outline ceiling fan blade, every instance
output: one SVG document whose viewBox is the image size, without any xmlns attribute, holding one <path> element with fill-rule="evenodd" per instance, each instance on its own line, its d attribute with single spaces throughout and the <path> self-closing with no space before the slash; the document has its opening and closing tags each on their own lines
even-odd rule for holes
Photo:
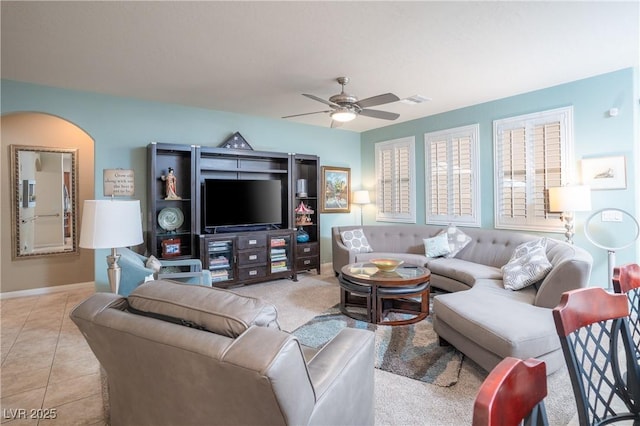
<svg viewBox="0 0 640 426">
<path fill-rule="evenodd" d="M 324 113 L 328 113 L 332 111 L 333 110 L 327 110 L 325 111 L 320 111 L 305 113 L 290 115 L 282 117 L 283 119 L 286 118 L 290 118 L 294 117 L 310 115 L 315 114 Z"/>
<path fill-rule="evenodd" d="M 308 94 L 303 94 L 303 96 L 305 96 L 309 98 L 325 104 L 334 107 L 340 107 L 339 105 L 329 101 L 321 98 L 314 95 Z"/>
<path fill-rule="evenodd" d="M 377 110 L 367 109 L 362 109 L 364 110 L 360 111 L 360 115 L 381 119 L 392 120 L 399 118 L 400 114 L 390 112 Z"/>
<path fill-rule="evenodd" d="M 331 126 L 329 127 L 333 128 L 342 127 L 342 125 L 345 123 L 334 120 L 332 120 L 331 122 Z"/>
<path fill-rule="evenodd" d="M 385 93 L 387 94 L 383 94 L 363 99 L 357 102 L 356 104 L 363 108 L 394 102 L 400 100 L 400 98 L 394 94 L 390 93 Z"/>
</svg>

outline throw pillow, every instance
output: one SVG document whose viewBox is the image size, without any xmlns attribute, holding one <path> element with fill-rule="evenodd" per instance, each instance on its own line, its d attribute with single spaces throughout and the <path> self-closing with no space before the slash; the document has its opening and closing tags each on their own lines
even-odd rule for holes
<svg viewBox="0 0 640 426">
<path fill-rule="evenodd" d="M 466 246 L 471 242 L 472 238 L 459 229 L 455 226 L 449 226 L 447 229 L 442 231 L 441 234 L 446 234 L 448 239 L 449 249 L 450 247 L 449 253 L 445 255 L 446 258 L 450 258 L 454 257 Z"/>
<path fill-rule="evenodd" d="M 432 258 L 443 256 L 450 253 L 450 248 L 448 238 L 446 233 L 441 233 L 431 238 L 423 239 L 425 247 L 425 256 Z"/>
<path fill-rule="evenodd" d="M 511 290 L 519 290 L 536 283 L 542 280 L 552 270 L 552 265 L 547 258 L 546 253 L 546 237 L 516 246 L 514 253 L 508 263 L 502 267 L 504 287 Z"/>
<path fill-rule="evenodd" d="M 358 253 L 364 253 L 373 252 L 373 250 L 369 244 L 367 239 L 362 229 L 356 229 L 348 231 L 341 231 L 341 238 L 343 243 L 349 250 Z"/>
<path fill-rule="evenodd" d="M 151 255 L 148 259 L 145 266 L 149 269 L 153 270 L 156 273 L 158 273 L 162 267 L 161 263 L 155 256 Z"/>
</svg>

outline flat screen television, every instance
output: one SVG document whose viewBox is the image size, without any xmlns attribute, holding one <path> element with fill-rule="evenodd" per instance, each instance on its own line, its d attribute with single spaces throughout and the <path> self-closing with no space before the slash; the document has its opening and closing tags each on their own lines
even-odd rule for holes
<svg viewBox="0 0 640 426">
<path fill-rule="evenodd" d="M 228 227 L 254 225 L 282 225 L 282 184 L 280 180 L 235 180 L 205 179 L 203 191 L 203 207 L 204 225 L 207 230 L 215 229 L 221 227 Z"/>
</svg>

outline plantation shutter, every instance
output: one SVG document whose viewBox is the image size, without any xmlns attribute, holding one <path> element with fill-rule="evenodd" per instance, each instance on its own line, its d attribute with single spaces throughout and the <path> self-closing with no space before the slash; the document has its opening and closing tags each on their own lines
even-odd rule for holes
<svg viewBox="0 0 640 426">
<path fill-rule="evenodd" d="M 415 142 L 413 138 L 405 138 L 376 144 L 377 205 L 378 209 L 376 219 L 386 221 L 410 222 L 415 224 L 415 173 L 414 164 Z"/>
<path fill-rule="evenodd" d="M 430 189 L 431 205 L 429 209 L 430 215 L 435 216 L 443 215 L 446 216 L 449 212 L 449 205 L 448 198 L 449 194 L 448 175 L 447 140 L 440 140 L 435 142 L 431 143 L 431 160 L 429 166 L 431 170 L 431 191 Z"/>
<path fill-rule="evenodd" d="M 518 117 L 494 122 L 494 139 L 496 174 L 496 228 L 539 230 L 540 231 L 553 231 L 562 229 L 558 213 L 548 213 L 547 188 L 565 185 L 569 152 L 570 125 L 572 112 L 571 107 L 544 113 Z"/>
<path fill-rule="evenodd" d="M 478 161 L 477 155 L 478 149 L 478 125 L 468 126 L 425 134 L 425 148 L 427 171 L 425 175 L 427 192 L 426 196 L 427 204 L 427 223 L 442 224 L 454 223 L 471 226 L 479 226 Z"/>
</svg>

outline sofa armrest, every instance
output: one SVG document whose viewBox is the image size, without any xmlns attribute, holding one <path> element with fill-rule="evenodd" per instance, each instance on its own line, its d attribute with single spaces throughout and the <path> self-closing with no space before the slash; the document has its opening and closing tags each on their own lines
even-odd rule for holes
<svg viewBox="0 0 640 426">
<path fill-rule="evenodd" d="M 339 228 L 335 227 L 332 230 L 332 256 L 333 268 L 336 274 L 339 274 L 342 267 L 348 264 L 355 262 L 355 253 L 349 250 L 342 242 Z"/>
<path fill-rule="evenodd" d="M 212 282 L 210 273 L 206 271 L 198 271 L 196 272 L 182 272 L 160 273 L 155 273 L 153 277 L 157 280 L 175 280 L 182 281 L 186 279 L 192 278 L 198 282 L 194 284 L 197 284 L 212 287 Z M 192 283 L 187 281 L 183 281 L 187 283 Z"/>
<path fill-rule="evenodd" d="M 309 374 L 316 394 L 316 405 L 310 424 L 373 424 L 374 416 L 374 370 L 375 364 L 374 333 L 368 330 L 344 328 L 316 354 L 308 363 Z M 357 411 L 352 409 L 358 407 Z"/>
<path fill-rule="evenodd" d="M 102 293 L 96 293 L 73 308 L 69 315 L 72 320 L 80 327 L 79 323 L 82 323 L 87 326 L 92 323 L 93 323 L 97 315 L 109 308 L 114 308 L 122 310 L 126 308 L 128 305 L 125 297 L 112 293 L 100 292 Z"/>
<path fill-rule="evenodd" d="M 309 371 L 318 400 L 336 380 L 343 380 L 342 375 L 353 374 L 357 377 L 363 378 L 374 371 L 374 334 L 367 330 L 344 328 L 312 358 L 308 364 Z M 354 370 L 349 372 L 347 366 Z"/>
<path fill-rule="evenodd" d="M 538 290 L 534 304 L 538 306 L 544 307 L 552 309 L 560 302 L 561 297 L 564 292 L 581 288 L 588 287 L 593 261 L 591 255 L 583 249 L 577 247 L 569 246 L 563 243 L 558 243 L 566 245 L 561 255 L 557 255 L 564 258 L 557 260 L 552 258 L 550 259 L 554 267 L 541 283 Z"/>
<path fill-rule="evenodd" d="M 159 272 L 154 274 L 154 278 L 157 280 L 168 279 L 174 279 L 191 283 L 194 281 L 190 280 L 184 281 L 184 279 L 192 278 L 198 281 L 197 283 L 203 285 L 211 287 L 212 285 L 212 280 L 210 272 L 208 270 L 202 271 L 202 262 L 198 259 L 182 259 L 178 260 L 160 260 L 162 267 Z M 176 272 L 163 272 L 162 268 L 169 267 L 187 267 L 188 266 L 190 271 Z"/>
<path fill-rule="evenodd" d="M 200 259 L 183 259 L 179 260 L 160 260 L 162 267 L 172 267 L 189 266 L 191 272 L 197 272 L 202 270 L 202 265 Z"/>
<path fill-rule="evenodd" d="M 254 394 L 261 394 L 260 399 L 275 397 L 280 407 L 280 411 L 284 421 L 280 422 L 262 419 L 261 423 L 256 421 L 255 424 L 267 423 L 274 424 L 309 424 L 308 419 L 314 408 L 315 396 L 299 341 L 290 334 L 273 328 L 260 327 L 254 325 L 236 338 L 223 354 L 221 361 L 240 368 L 247 373 L 235 376 L 234 388 L 245 388 L 244 392 L 250 392 Z"/>
</svg>

